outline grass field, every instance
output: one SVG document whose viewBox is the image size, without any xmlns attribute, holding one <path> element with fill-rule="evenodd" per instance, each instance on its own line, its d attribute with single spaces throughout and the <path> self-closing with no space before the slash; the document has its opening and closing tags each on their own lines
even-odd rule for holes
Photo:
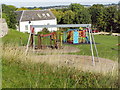
<svg viewBox="0 0 120 90">
<path fill-rule="evenodd" d="M 94 36 L 95 38 L 96 43 L 99 43 L 97 44 L 96 44 L 98 52 L 99 56 L 100 57 L 109 59 L 117 61 L 118 59 L 118 49 L 117 51 L 118 47 L 116 44 L 118 44 L 118 37 L 114 36 L 99 35 Z M 80 52 L 74 53 L 71 54 L 85 55 L 89 55 L 90 57 L 91 54 L 90 47 L 91 46 L 87 44 L 84 44 L 80 45 L 70 45 L 73 46 L 78 47 L 80 50 Z M 95 50 L 94 48 L 94 52 L 95 54 Z"/>
<path fill-rule="evenodd" d="M 28 34 L 21 33 L 14 30 L 9 30 L 9 34 L 2 38 L 3 44 L 3 48 L 4 52 L 2 58 L 3 62 L 3 70 L 2 68 L 3 73 L 3 77 L 2 86 L 4 88 L 117 88 L 118 86 L 118 82 L 116 74 L 115 76 L 107 75 L 105 76 L 99 73 L 100 74 L 95 74 L 95 73 L 79 71 L 74 69 L 70 69 L 67 67 L 57 67 L 49 65 L 45 63 L 34 63 L 30 62 L 31 60 L 30 55 L 27 56 L 25 55 L 23 50 L 20 50 L 16 48 L 17 46 L 15 45 L 14 47 L 14 44 L 21 45 L 26 45 L 28 36 Z M 98 34 L 95 38 L 96 42 L 100 44 L 97 44 L 99 55 L 101 57 L 107 58 L 113 60 L 117 60 L 118 54 L 117 56 L 118 51 L 113 50 L 110 48 L 117 48 L 116 43 L 117 45 L 117 37 L 100 35 L 98 37 Z M 91 55 L 90 50 L 90 45 L 70 45 L 72 46 L 80 48 L 81 51 L 76 53 L 71 53 L 69 54 L 87 55 Z M 20 38 L 21 36 L 21 40 Z"/>
<path fill-rule="evenodd" d="M 95 38 L 96 43 L 97 43 L 99 43 L 95 45 L 97 45 L 98 53 L 99 53 L 99 57 L 110 59 L 116 61 L 118 60 L 118 51 L 115 49 L 118 49 L 118 46 L 115 44 L 118 44 L 118 37 L 116 36 L 111 36 L 101 35 L 98 35 L 94 36 Z M 19 45 L 26 45 L 27 43 L 27 42 L 29 35 L 25 33 L 25 34 L 14 30 L 10 30 L 8 35 L 3 38 L 3 43 L 13 43 L 11 44 L 15 43 Z M 78 47 L 80 50 L 80 52 L 74 53 L 68 53 L 71 54 L 83 55 L 87 55 L 91 56 L 90 46 L 89 44 L 73 45 L 69 44 L 69 46 Z M 46 38 L 44 39 L 45 43 L 49 44 L 50 43 L 46 43 L 50 41 L 45 41 L 48 39 Z M 37 42 L 37 36 L 36 38 L 36 44 Z M 116 50 L 113 50 L 114 49 Z"/>
</svg>

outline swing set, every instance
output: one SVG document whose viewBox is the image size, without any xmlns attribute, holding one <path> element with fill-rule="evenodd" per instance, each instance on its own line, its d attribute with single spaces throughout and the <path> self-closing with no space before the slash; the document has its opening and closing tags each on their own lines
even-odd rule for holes
<svg viewBox="0 0 120 90">
<path fill-rule="evenodd" d="M 84 27 L 88 29 L 82 31 L 80 30 L 68 30 L 68 33 L 67 40 L 66 37 L 67 34 L 63 36 L 65 37 L 64 39 L 63 37 L 64 41 L 72 41 L 72 43 L 79 43 L 79 36 L 85 37 L 86 38 L 86 37 L 89 38 L 88 40 L 86 39 L 89 43 L 90 43 L 90 47 L 92 58 L 92 62 L 94 67 L 95 65 L 94 54 L 93 50 L 95 47 L 96 54 L 98 59 L 98 53 L 94 38 L 93 33 L 92 35 L 91 24 L 63 24 L 59 25 L 31 25 L 30 28 L 30 32 L 27 45 L 26 51 L 27 53 L 30 46 L 34 49 L 32 50 L 34 51 L 36 47 L 35 44 L 35 32 L 34 28 L 48 28 L 52 27 L 63 28 L 73 27 L 71 28 L 76 27 Z M 60 38 L 61 39 L 57 40 L 57 34 L 55 32 L 51 32 L 53 33 L 42 35 L 37 35 L 38 37 L 38 43 L 37 48 L 40 49 L 44 47 L 42 43 L 43 42 L 44 42 L 42 39 L 42 38 L 50 36 L 49 37 L 50 39 L 50 46 L 55 47 L 53 48 L 58 48 L 59 46 L 58 47 L 57 41 L 61 42 L 60 43 L 60 48 L 62 45 L 62 34 L 60 34 Z M 52 41 L 53 39 L 54 44 L 51 43 Z M 70 40 L 70 38 L 71 37 L 74 39 Z M 89 33 L 87 34 L 83 34 L 85 33 Z M 87 35 L 88 35 L 90 36 L 88 37 Z"/>
</svg>

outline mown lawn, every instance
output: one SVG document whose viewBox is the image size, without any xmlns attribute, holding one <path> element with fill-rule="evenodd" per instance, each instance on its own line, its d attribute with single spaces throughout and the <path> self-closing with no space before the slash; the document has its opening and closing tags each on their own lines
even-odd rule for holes
<svg viewBox="0 0 120 90">
<path fill-rule="evenodd" d="M 118 37 L 117 36 L 113 36 L 101 35 L 94 35 L 96 43 L 98 44 L 96 44 L 97 48 L 99 57 L 110 59 L 116 61 L 118 61 L 118 46 L 115 44 L 118 44 Z M 69 53 L 71 54 L 86 55 L 92 56 L 91 55 L 90 44 L 82 44 L 80 45 L 72 45 L 70 46 L 78 47 L 80 50 L 80 52 L 74 53 Z M 96 53 L 94 48 L 94 53 L 96 57 Z"/>
</svg>

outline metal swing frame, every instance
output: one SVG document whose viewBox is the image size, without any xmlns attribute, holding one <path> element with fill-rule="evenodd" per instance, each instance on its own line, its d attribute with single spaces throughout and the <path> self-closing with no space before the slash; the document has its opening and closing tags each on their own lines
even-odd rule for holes
<svg viewBox="0 0 120 90">
<path fill-rule="evenodd" d="M 50 28 L 54 27 L 61 28 L 74 27 L 84 27 L 88 28 L 90 37 L 90 47 L 92 58 L 92 63 L 94 67 L 95 65 L 95 60 L 93 47 L 94 46 L 97 57 L 98 59 L 98 53 L 96 45 L 93 34 L 91 28 L 91 24 L 59 24 L 57 25 L 30 25 L 34 28 Z M 30 29 L 30 34 L 28 40 L 26 52 L 28 52 L 30 41 L 31 35 L 32 33 Z M 35 49 L 35 37 L 34 39 L 33 42 L 34 40 L 33 45 L 33 52 Z M 33 32 L 33 38 L 35 34 Z M 92 44 L 93 41 L 93 45 Z"/>
</svg>

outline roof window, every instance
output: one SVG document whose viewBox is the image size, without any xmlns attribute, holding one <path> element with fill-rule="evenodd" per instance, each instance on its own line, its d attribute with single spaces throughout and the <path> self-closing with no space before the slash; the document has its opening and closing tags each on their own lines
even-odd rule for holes
<svg viewBox="0 0 120 90">
<path fill-rule="evenodd" d="M 45 14 L 49 17 L 50 17 L 50 14 L 48 13 Z"/>
<path fill-rule="evenodd" d="M 46 17 L 46 16 L 43 12 L 42 16 Z"/>
<path fill-rule="evenodd" d="M 39 14 L 36 15 L 40 18 L 41 18 L 41 15 Z"/>
</svg>

